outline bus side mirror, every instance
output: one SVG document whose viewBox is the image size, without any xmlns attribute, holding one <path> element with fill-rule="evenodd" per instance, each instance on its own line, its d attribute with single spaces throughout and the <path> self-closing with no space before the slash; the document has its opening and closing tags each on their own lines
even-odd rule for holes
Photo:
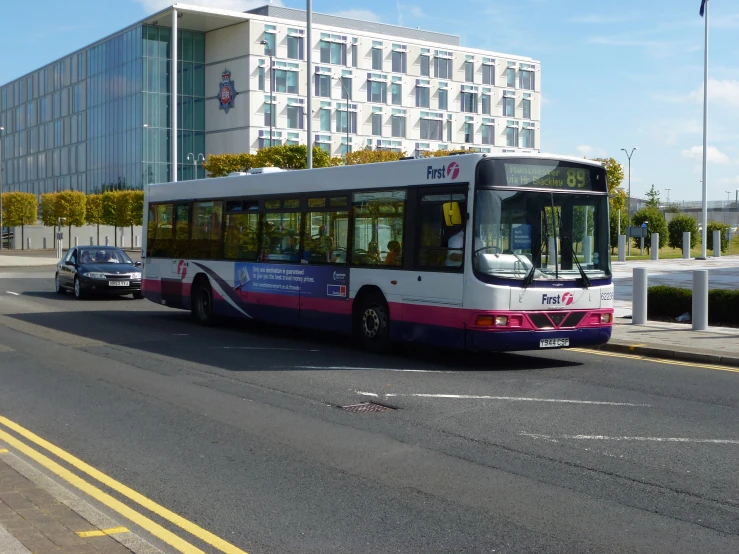
<svg viewBox="0 0 739 554">
<path fill-rule="evenodd" d="M 462 218 L 460 210 L 459 202 L 448 202 L 443 204 L 443 209 L 445 221 L 445 225 L 449 227 L 463 224 L 462 223 Z"/>
</svg>

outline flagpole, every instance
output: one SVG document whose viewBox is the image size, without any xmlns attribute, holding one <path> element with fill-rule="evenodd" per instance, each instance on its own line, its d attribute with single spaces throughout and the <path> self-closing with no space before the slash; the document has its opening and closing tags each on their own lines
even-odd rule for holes
<svg viewBox="0 0 739 554">
<path fill-rule="evenodd" d="M 708 40 L 709 18 L 709 0 L 705 0 L 704 5 L 705 30 L 704 49 L 704 94 L 703 117 L 703 142 L 702 195 L 702 259 L 707 259 L 707 156 L 707 96 L 708 92 L 707 88 L 708 76 Z"/>
</svg>

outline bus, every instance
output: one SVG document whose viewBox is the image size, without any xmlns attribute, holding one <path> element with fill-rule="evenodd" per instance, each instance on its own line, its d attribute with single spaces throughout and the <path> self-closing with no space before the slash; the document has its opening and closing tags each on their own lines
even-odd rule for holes
<svg viewBox="0 0 739 554">
<path fill-rule="evenodd" d="M 483 351 L 510 351 L 603 345 L 611 338 L 614 291 L 611 276 L 608 189 L 603 164 L 576 158 L 538 154 L 474 154 L 292 171 L 251 171 L 224 177 L 146 186 L 142 293 L 154 303 L 191 311 L 196 321 L 206 325 L 226 316 L 356 335 L 366 348 L 381 351 L 394 342 L 421 342 L 449 348 Z"/>
</svg>

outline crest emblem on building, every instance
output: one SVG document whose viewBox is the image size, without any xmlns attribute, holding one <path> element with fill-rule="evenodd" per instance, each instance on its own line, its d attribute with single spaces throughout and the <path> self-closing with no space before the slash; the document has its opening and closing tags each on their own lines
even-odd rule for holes
<svg viewBox="0 0 739 554">
<path fill-rule="evenodd" d="M 224 70 L 222 74 L 222 79 L 219 86 L 219 93 L 218 97 L 219 101 L 219 108 L 224 109 L 227 114 L 229 109 L 233 107 L 235 93 L 233 80 L 231 80 L 231 74 L 228 70 Z"/>
</svg>

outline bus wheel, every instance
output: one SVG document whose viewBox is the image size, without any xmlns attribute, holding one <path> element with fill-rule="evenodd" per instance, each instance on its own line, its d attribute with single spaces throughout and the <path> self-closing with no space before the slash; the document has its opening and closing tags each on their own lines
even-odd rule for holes
<svg viewBox="0 0 739 554">
<path fill-rule="evenodd" d="M 361 342 L 363 346 L 369 350 L 380 352 L 388 351 L 390 345 L 389 322 L 389 317 L 387 305 L 382 295 L 376 294 L 370 294 L 363 300 L 359 316 L 359 322 L 358 329 Z"/>
<path fill-rule="evenodd" d="M 213 310 L 213 298 L 212 289 L 207 281 L 201 281 L 196 284 L 192 293 L 192 314 L 198 323 L 208 326 L 213 325 L 215 321 L 215 316 Z"/>
</svg>

